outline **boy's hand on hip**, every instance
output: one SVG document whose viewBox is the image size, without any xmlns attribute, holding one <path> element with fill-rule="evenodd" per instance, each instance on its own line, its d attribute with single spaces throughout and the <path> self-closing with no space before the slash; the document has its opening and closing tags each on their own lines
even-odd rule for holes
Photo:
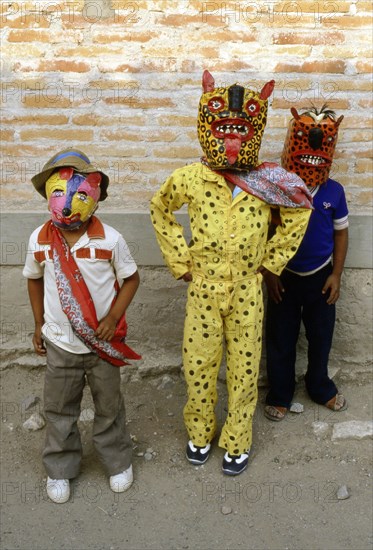
<svg viewBox="0 0 373 550">
<path fill-rule="evenodd" d="M 181 278 L 186 282 L 191 282 L 193 279 L 192 273 L 188 272 L 184 274 Z"/>
</svg>

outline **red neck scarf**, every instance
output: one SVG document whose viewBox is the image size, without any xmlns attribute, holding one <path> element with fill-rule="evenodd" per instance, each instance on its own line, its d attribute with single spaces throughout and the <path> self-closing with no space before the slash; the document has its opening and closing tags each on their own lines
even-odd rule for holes
<svg viewBox="0 0 373 550">
<path fill-rule="evenodd" d="M 122 366 L 128 364 L 124 359 L 140 359 L 141 357 L 125 344 L 125 338 L 127 331 L 127 325 L 124 314 L 117 325 L 114 337 L 111 341 L 101 340 L 94 334 L 99 324 L 92 297 L 76 262 L 67 244 L 59 230 L 54 226 L 52 222 L 48 222 L 52 233 L 51 248 L 53 257 L 56 281 L 59 296 L 62 309 L 68 318 L 75 334 L 89 349 L 103 359 L 115 366 Z M 119 284 L 115 289 L 118 293 Z"/>
</svg>

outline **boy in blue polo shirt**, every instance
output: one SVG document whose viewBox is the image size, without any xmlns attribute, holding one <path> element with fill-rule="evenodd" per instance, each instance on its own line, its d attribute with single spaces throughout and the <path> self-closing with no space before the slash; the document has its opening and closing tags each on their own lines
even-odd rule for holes
<svg viewBox="0 0 373 550">
<path fill-rule="evenodd" d="M 313 401 L 335 411 L 343 411 L 347 406 L 347 402 L 328 375 L 328 362 L 335 321 L 335 304 L 339 298 L 341 280 L 348 244 L 348 211 L 343 186 L 328 177 L 334 152 L 339 124 L 343 118 L 335 119 L 334 113 L 324 107 L 319 112 L 315 107 L 301 115 L 293 108 L 292 113 L 295 118 L 291 121 L 282 156 L 282 165 L 285 169 L 296 173 L 304 180 L 313 196 L 313 211 L 303 240 L 296 254 L 289 262 L 280 277 L 268 272 L 264 276 L 268 291 L 266 331 L 267 373 L 270 388 L 266 398 L 265 417 L 278 422 L 284 418 L 291 404 L 295 388 L 296 346 L 302 320 L 305 326 L 308 343 L 308 364 L 305 380 L 307 391 Z"/>
</svg>

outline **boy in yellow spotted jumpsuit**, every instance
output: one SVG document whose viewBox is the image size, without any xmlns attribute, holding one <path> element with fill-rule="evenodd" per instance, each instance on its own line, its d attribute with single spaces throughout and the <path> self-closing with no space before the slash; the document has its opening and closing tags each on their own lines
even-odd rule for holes
<svg viewBox="0 0 373 550">
<path fill-rule="evenodd" d="M 257 400 L 257 381 L 261 350 L 263 309 L 261 283 L 264 268 L 278 275 L 298 248 L 306 228 L 311 210 L 303 183 L 299 179 L 289 178 L 296 184 L 292 188 L 293 199 L 282 201 L 272 181 L 270 191 L 264 196 L 260 188 L 268 186 L 268 181 L 276 179 L 277 169 L 282 170 L 280 180 L 287 173 L 275 165 L 265 163 L 257 167 L 257 155 L 266 116 L 268 88 L 264 87 L 260 95 L 236 85 L 229 88 L 240 88 L 237 100 L 237 90 L 215 89 L 211 74 L 205 71 L 203 79 L 204 93 L 201 99 L 199 122 L 199 137 L 206 156 L 203 161 L 176 170 L 166 181 L 151 200 L 151 217 L 163 256 L 174 277 L 189 282 L 183 349 L 183 362 L 188 391 L 188 399 L 184 411 L 184 420 L 190 438 L 187 448 L 187 459 L 194 464 L 202 464 L 207 460 L 216 429 L 217 378 L 222 357 L 224 338 L 226 345 L 226 374 L 228 393 L 228 414 L 219 439 L 219 446 L 226 450 L 223 462 L 223 471 L 229 475 L 237 475 L 246 468 L 252 437 L 252 420 Z M 183 229 L 173 214 L 184 205 L 188 205 L 192 237 L 188 246 L 183 236 Z M 267 243 L 267 235 L 271 217 L 271 204 L 279 209 L 281 222 L 274 236 Z M 256 127 L 248 103 L 256 108 L 256 118 L 260 114 L 260 128 Z M 239 145 L 235 145 L 236 127 L 242 127 Z M 225 112 L 219 117 L 213 107 L 219 106 L 220 101 Z M 224 155 L 214 155 L 214 147 L 225 148 Z M 205 133 L 208 116 L 212 129 L 211 134 Z M 244 131 L 253 138 L 243 140 Z M 213 137 L 218 145 L 206 143 Z M 228 136 L 219 138 L 222 132 Z"/>
</svg>

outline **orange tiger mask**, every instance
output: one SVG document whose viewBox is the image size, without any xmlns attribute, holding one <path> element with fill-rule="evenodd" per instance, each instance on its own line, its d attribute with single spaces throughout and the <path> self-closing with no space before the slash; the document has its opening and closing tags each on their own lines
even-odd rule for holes
<svg viewBox="0 0 373 550">
<path fill-rule="evenodd" d="M 295 108 L 291 108 L 291 112 L 294 118 L 290 122 L 281 159 L 283 169 L 294 172 L 309 186 L 316 186 L 325 183 L 329 176 L 337 140 L 339 126 L 343 118 L 343 115 L 336 120 L 334 111 L 329 110 L 325 104 L 320 110 L 313 107 L 300 115 Z"/>
</svg>

